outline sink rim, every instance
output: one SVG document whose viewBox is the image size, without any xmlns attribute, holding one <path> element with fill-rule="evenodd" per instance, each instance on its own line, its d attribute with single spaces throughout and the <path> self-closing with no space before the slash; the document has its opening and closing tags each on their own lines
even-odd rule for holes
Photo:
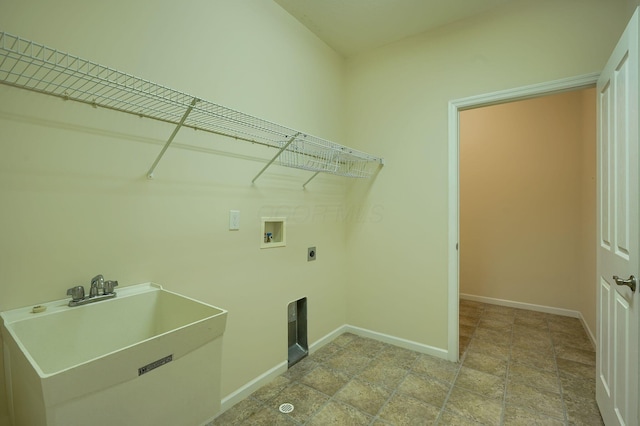
<svg viewBox="0 0 640 426">
<path fill-rule="evenodd" d="M 9 310 L 0 312 L 0 318 L 2 318 L 4 324 L 12 324 L 17 322 L 34 318 L 39 318 L 72 310 L 85 309 L 90 306 L 99 304 L 121 298 L 153 291 L 158 291 L 163 290 L 172 293 L 171 291 L 165 289 L 159 284 L 151 282 L 147 282 L 134 285 L 122 287 L 116 291 L 117 296 L 111 299 L 107 299 L 91 304 L 80 305 L 72 307 L 68 306 L 69 298 L 61 299 L 24 307 Z M 32 312 L 32 309 L 37 306 L 41 306 L 46 308 L 44 311 L 36 313 Z M 179 293 L 173 293 L 185 297 Z M 205 302 L 196 301 L 200 303 Z"/>
<path fill-rule="evenodd" d="M 117 293 L 117 297 L 81 306 L 69 307 L 68 303 L 69 299 L 64 299 L 43 303 L 39 305 L 47 308 L 44 312 L 32 313 L 33 307 L 26 307 L 0 312 L 0 319 L 2 319 L 2 330 L 4 345 L 12 344 L 16 346 L 41 379 L 46 379 L 91 363 L 95 361 L 140 345 L 146 342 L 172 334 L 182 329 L 220 317 L 226 318 L 228 311 L 202 301 L 165 289 L 161 285 L 151 282 L 122 287 Z M 92 308 L 105 303 L 116 303 L 124 298 L 154 292 L 163 292 L 174 295 L 217 310 L 217 313 L 146 338 L 110 351 L 106 351 L 99 355 L 51 372 L 45 372 L 21 339 L 15 329 L 16 324 L 53 315 L 59 315 L 69 311 L 75 311 Z"/>
</svg>

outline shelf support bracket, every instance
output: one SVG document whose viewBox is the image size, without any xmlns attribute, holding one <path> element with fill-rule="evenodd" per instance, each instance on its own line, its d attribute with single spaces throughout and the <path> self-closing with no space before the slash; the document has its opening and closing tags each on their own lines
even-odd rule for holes
<svg viewBox="0 0 640 426">
<path fill-rule="evenodd" d="M 156 167 L 170 145 L 173 141 L 178 132 L 183 125 L 189 115 L 199 99 L 194 98 L 189 106 L 183 115 L 181 119 L 160 152 L 149 170 L 147 174 L 147 179 L 153 179 L 153 173 Z"/>
<path fill-rule="evenodd" d="M 317 171 L 302 185 L 303 189 L 306 189 L 306 185 L 318 175 L 321 172 Z"/>
<path fill-rule="evenodd" d="M 287 142 L 276 154 L 258 174 L 253 178 L 252 183 L 256 183 L 255 182 L 267 168 L 269 168 L 271 165 L 288 147 L 288 146 L 302 133 L 298 132 L 287 141 Z"/>
</svg>

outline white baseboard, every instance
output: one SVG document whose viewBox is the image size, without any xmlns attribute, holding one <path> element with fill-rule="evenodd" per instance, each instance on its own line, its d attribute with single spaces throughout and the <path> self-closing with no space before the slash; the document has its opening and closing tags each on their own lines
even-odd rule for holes
<svg viewBox="0 0 640 426">
<path fill-rule="evenodd" d="M 546 306 L 513 301 L 487 297 L 460 293 L 460 299 L 475 301 L 491 304 L 529 310 L 576 318 L 580 318 L 581 314 L 577 311 L 560 308 Z"/>
<path fill-rule="evenodd" d="M 583 313 L 580 313 L 579 318 L 581 320 L 583 327 L 585 330 L 588 336 L 589 337 L 594 349 L 595 350 L 597 346 L 596 341 L 596 339 L 593 333 L 586 323 L 585 319 L 582 314 Z"/>
<path fill-rule="evenodd" d="M 447 350 L 442 349 L 366 329 L 345 324 L 339 327 L 311 344 L 309 350 L 310 354 L 312 354 L 344 333 L 349 332 L 359 336 L 369 338 L 422 353 L 445 359 L 447 359 L 448 354 Z M 222 399 L 220 412 L 216 416 L 218 416 L 230 408 L 250 395 L 261 387 L 267 384 L 280 375 L 287 371 L 287 361 L 284 361 L 250 381 L 232 393 Z"/>
<path fill-rule="evenodd" d="M 518 302 L 501 299 L 465 294 L 461 293 L 459 297 L 462 299 L 510 307 L 535 311 L 576 318 L 580 319 L 581 322 L 595 349 L 596 346 L 596 340 L 593 333 L 588 326 L 581 312 L 572 310 L 541 305 Z"/>
<path fill-rule="evenodd" d="M 448 359 L 448 351 L 444 349 L 438 348 L 413 341 L 389 335 L 350 325 L 345 326 L 345 332 L 350 332 L 359 336 L 373 339 L 396 346 L 437 357 L 439 358 Z"/>
<path fill-rule="evenodd" d="M 345 324 L 339 327 L 316 341 L 310 345 L 309 349 L 309 353 L 312 354 L 341 335 L 348 331 L 347 329 L 349 326 Z"/>
<path fill-rule="evenodd" d="M 244 399 L 263 386 L 267 384 L 283 373 L 287 371 L 288 365 L 288 361 L 284 361 L 247 383 L 232 393 L 223 398 L 221 402 L 221 408 L 214 418 L 225 412 L 236 404 Z M 333 340 L 340 335 L 346 332 L 346 325 L 342 325 L 336 329 L 311 344 L 309 348 L 309 353 L 312 354 L 319 349 Z"/>
<path fill-rule="evenodd" d="M 287 361 L 285 360 L 247 383 L 243 386 L 222 399 L 220 412 L 215 416 L 217 416 L 230 408 L 250 395 L 254 392 L 280 375 L 287 371 Z"/>
</svg>

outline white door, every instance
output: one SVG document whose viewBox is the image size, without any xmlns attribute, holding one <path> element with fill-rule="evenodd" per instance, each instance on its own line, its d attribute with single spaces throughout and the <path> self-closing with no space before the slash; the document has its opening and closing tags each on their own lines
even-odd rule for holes
<svg viewBox="0 0 640 426">
<path fill-rule="evenodd" d="M 638 120 L 640 116 L 638 108 L 638 27 L 639 13 L 637 9 L 597 82 L 598 104 L 598 262 L 597 306 L 596 399 L 606 426 L 621 425 L 638 426 L 640 422 L 638 350 L 640 323 L 640 294 L 637 288 L 633 292 L 629 278 L 640 276 L 639 209 L 639 183 Z"/>
</svg>

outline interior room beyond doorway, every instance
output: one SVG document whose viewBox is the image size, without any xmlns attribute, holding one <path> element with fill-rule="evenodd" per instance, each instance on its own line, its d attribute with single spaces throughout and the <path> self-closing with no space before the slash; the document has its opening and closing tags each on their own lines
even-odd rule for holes
<svg viewBox="0 0 640 426">
<path fill-rule="evenodd" d="M 514 102 L 460 111 L 460 296 L 490 303 L 506 302 L 530 309 L 544 309 L 551 312 L 581 317 L 593 339 L 595 335 L 596 312 L 595 273 L 596 193 L 596 99 L 594 87 Z"/>
</svg>

